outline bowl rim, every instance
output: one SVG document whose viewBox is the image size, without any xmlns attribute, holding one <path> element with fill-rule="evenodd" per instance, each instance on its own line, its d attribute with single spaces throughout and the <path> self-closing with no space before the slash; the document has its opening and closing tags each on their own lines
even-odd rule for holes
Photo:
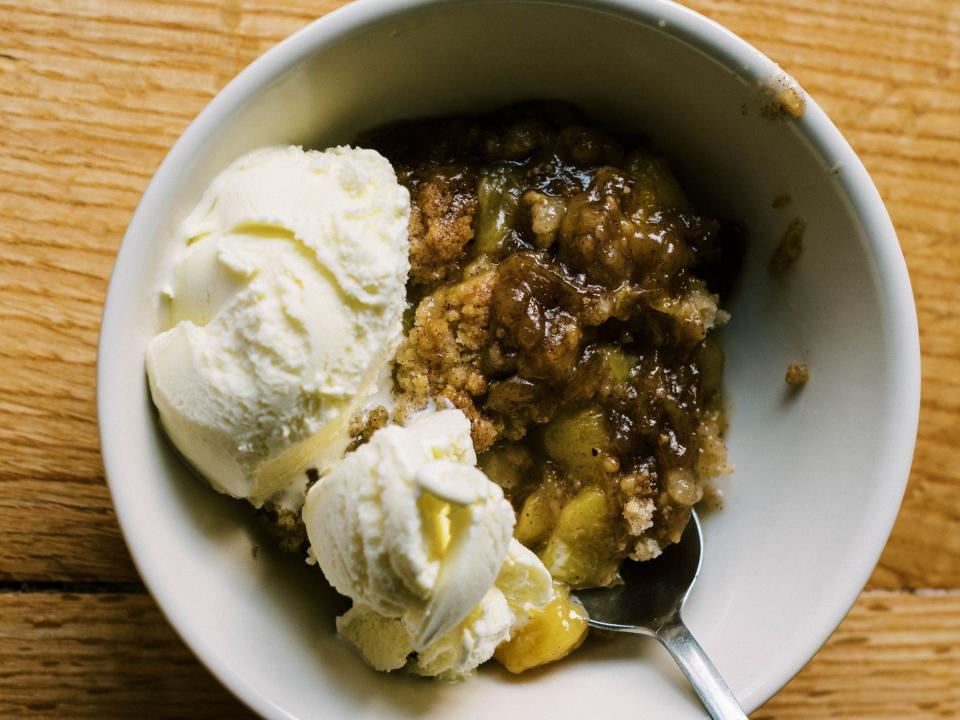
<svg viewBox="0 0 960 720">
<path fill-rule="evenodd" d="M 499 4 L 508 0 L 356 0 L 316 19 L 261 55 L 229 82 L 195 118 L 171 148 L 148 185 L 124 235 L 112 271 L 101 322 L 97 364 L 97 409 L 100 441 L 106 479 L 121 531 L 137 570 L 167 620 L 195 655 L 229 691 L 254 711 L 269 718 L 294 718 L 288 712 L 247 686 L 228 660 L 191 628 L 187 612 L 145 558 L 144 549 L 156 539 L 149 529 L 138 527 L 124 511 L 126 497 L 121 483 L 122 426 L 111 411 L 108 389 L 118 376 L 109 349 L 122 339 L 124 329 L 117 319 L 119 307 L 134 290 L 123 269 L 137 262 L 134 244 L 147 217 L 160 211 L 161 188 L 177 182 L 177 169 L 185 164 L 219 125 L 252 95 L 317 50 L 367 26 L 434 6 Z M 797 674 L 831 635 L 857 599 L 881 555 L 900 507 L 911 467 L 919 416 L 920 386 L 920 348 L 916 312 L 906 264 L 892 222 L 874 184 L 858 156 L 818 105 L 805 93 L 806 111 L 794 124 L 801 136 L 824 158 L 832 158 L 844 168 L 837 180 L 862 224 L 869 251 L 876 264 L 887 332 L 891 338 L 890 374 L 895 384 L 887 389 L 899 414 L 894 448 L 888 448 L 890 469 L 875 488 L 874 518 L 861 541 L 861 559 L 845 588 L 845 600 L 825 623 L 762 683 L 753 685 L 741 700 L 747 713 L 761 706 Z M 784 74 L 772 60 L 718 23 L 670 0 L 509 0 L 513 3 L 575 7 L 616 15 L 674 36 L 746 80 L 756 81 Z"/>
</svg>

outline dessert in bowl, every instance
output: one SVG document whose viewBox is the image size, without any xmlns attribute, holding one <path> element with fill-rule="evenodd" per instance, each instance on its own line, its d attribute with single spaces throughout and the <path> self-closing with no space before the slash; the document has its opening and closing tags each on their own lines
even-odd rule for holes
<svg viewBox="0 0 960 720">
<path fill-rule="evenodd" d="M 489 671 L 466 683 L 425 685 L 407 675 L 356 672 L 358 661 L 334 636 L 333 617 L 344 610 L 315 569 L 273 555 L 244 507 L 203 487 L 164 441 L 141 377 L 147 346 L 165 328 L 160 292 L 174 271 L 172 239 L 214 178 L 239 157 L 262 147 L 295 144 L 321 149 L 353 140 L 359 132 L 399 119 L 485 111 L 530 97 L 554 97 L 575 103 L 599 123 L 650 138 L 709 216 L 738 218 L 749 228 L 750 242 L 738 291 L 729 300 L 732 321 L 724 330 L 730 461 L 736 468 L 724 510 L 707 519 L 705 572 L 689 610 L 690 623 L 746 707 L 758 705 L 806 661 L 846 611 L 876 560 L 900 500 L 915 429 L 917 392 L 916 328 L 905 271 L 888 218 L 862 166 L 819 110 L 810 101 L 799 120 L 764 112 L 771 84 L 784 79 L 770 62 L 706 20 L 673 5 L 500 3 L 358 4 L 319 22 L 284 43 L 238 77 L 182 137 L 148 191 L 120 252 L 104 320 L 99 395 L 105 462 L 121 523 L 145 580 L 186 640 L 228 686 L 264 715 L 305 717 L 334 714 L 495 714 L 517 708 L 544 718 L 602 704 L 611 713 L 647 703 L 650 713 L 697 716 L 697 701 L 669 681 L 671 672 L 655 653 L 643 664 L 617 642 L 589 641 L 575 657 L 519 685 Z M 771 277 L 766 264 L 785 231 L 798 216 L 806 220 L 804 252 L 783 278 Z M 795 397 L 783 393 L 783 369 L 802 357 L 811 367 L 811 382 Z"/>
</svg>

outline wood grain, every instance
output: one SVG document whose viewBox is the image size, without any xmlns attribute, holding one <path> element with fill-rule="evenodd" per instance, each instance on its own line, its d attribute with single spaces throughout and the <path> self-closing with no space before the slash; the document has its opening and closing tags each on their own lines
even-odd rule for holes
<svg viewBox="0 0 960 720">
<path fill-rule="evenodd" d="M 0 718 L 27 717 L 37 718 L 192 717 L 223 718 L 251 716 L 191 655 L 146 595 L 34 593 L 0 593 Z"/>
<path fill-rule="evenodd" d="M 914 594 L 868 591 L 861 598 L 828 643 L 798 677 L 753 716 L 754 720 L 804 720 L 812 718 L 863 718 L 899 720 L 960 717 L 960 593 Z"/>
<path fill-rule="evenodd" d="M 190 120 L 228 79 L 269 46 L 339 2 L 244 3 L 220 1 L 165 3 L 142 0 L 64 3 L 0 1 L 0 101 L 5 122 L 0 129 L 0 319 L 0 422 L 0 484 L 0 578 L 130 580 L 135 576 L 122 548 L 102 480 L 94 408 L 96 337 L 102 300 L 115 250 L 139 196 L 166 150 Z M 960 587 L 960 470 L 952 459 L 952 438 L 960 413 L 960 297 L 960 245 L 954 240 L 960 217 L 960 5 L 944 2 L 864 0 L 853 5 L 809 0 L 776 3 L 694 1 L 689 4 L 744 36 L 792 72 L 840 126 L 875 178 L 897 226 L 914 284 L 922 335 L 924 396 L 916 459 L 903 511 L 871 586 L 891 588 Z M 75 490 L 66 504 L 57 488 L 67 483 Z M 86 550 L 72 555 L 60 552 L 71 541 Z"/>
<path fill-rule="evenodd" d="M 6 122 L 0 130 L 0 251 L 0 337 L 12 339 L 0 353 L 0 482 L 13 485 L 0 502 L 0 532 L 19 536 L 0 544 L 0 577 L 132 579 L 133 572 L 123 553 L 102 481 L 94 409 L 95 342 L 102 299 L 114 253 L 140 193 L 168 147 L 194 115 L 231 76 L 270 45 L 337 3 L 164 3 L 133 1 L 71 3 L 66 20 L 61 2 L 0 2 L 0 96 Z M 876 179 L 898 229 L 914 282 L 923 344 L 924 398 L 916 461 L 903 511 L 872 587 L 960 587 L 960 471 L 951 460 L 953 429 L 960 414 L 960 302 L 955 291 L 960 277 L 960 249 L 952 230 L 960 225 L 960 22 L 956 3 L 860 1 L 855 9 L 826 2 L 698 2 L 689 4 L 749 39 L 795 75 L 841 127 Z M 99 541 L 89 551 L 69 558 L 56 551 L 66 538 L 87 546 L 86 525 L 55 518 L 88 512 Z M 76 495 L 73 507 L 61 508 L 56 492 L 34 492 L 37 481 L 52 489 L 65 482 L 93 485 Z"/>
<path fill-rule="evenodd" d="M 116 249 L 140 195 L 166 151 L 194 116 L 232 76 L 271 45 L 342 2 L 335 0 L 0 0 L 0 368 L 0 589 L 24 589 L 22 583 L 134 583 L 137 576 L 122 544 L 103 481 L 94 404 L 96 344 L 101 306 Z M 868 592 L 818 658 L 756 717 L 960 718 L 960 600 L 955 589 L 960 588 L 960 470 L 953 447 L 960 414 L 960 2 L 944 0 L 691 0 L 686 3 L 746 38 L 795 75 L 845 134 L 873 176 L 896 224 L 912 279 L 920 323 L 923 358 L 923 396 L 917 452 L 902 512 L 870 586 L 901 592 Z M 237 717 L 247 715 L 191 658 L 145 595 L 0 592 L 0 716 L 99 717 Z M 945 588 L 945 594 L 912 593 L 917 588 Z"/>
<path fill-rule="evenodd" d="M 66 718 L 147 717 L 233 718 L 251 717 L 194 659 L 169 628 L 148 596 L 115 594 L 82 595 L 54 593 L 6 594 L 0 596 L 0 717 Z M 797 720 L 813 718 L 887 718 L 899 720 L 960 716 L 960 594 L 910 594 L 875 591 L 865 593 L 837 632 L 807 669 L 753 716 L 754 720 Z"/>
</svg>

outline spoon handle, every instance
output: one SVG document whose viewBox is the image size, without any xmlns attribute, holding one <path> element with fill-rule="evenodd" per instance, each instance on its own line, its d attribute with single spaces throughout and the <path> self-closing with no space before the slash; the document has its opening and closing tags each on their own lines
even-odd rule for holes
<svg viewBox="0 0 960 720">
<path fill-rule="evenodd" d="M 706 654 L 685 625 L 678 612 L 657 634 L 657 639 L 665 646 L 697 693 L 713 720 L 748 720 L 732 692 Z"/>
</svg>

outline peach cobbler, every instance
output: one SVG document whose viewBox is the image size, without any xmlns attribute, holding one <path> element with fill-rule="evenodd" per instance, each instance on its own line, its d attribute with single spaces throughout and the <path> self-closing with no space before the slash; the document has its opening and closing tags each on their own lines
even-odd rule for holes
<svg viewBox="0 0 960 720">
<path fill-rule="evenodd" d="M 743 234 L 737 226 L 700 214 L 663 160 L 637 138 L 619 138 L 587 122 L 569 105 L 535 102 L 487 114 L 412 121 L 371 131 L 355 145 L 316 150 L 293 146 L 262 147 L 238 158 L 216 176 L 177 232 L 171 278 L 162 296 L 163 330 L 150 341 L 144 362 L 160 423 L 179 452 L 214 489 L 252 504 L 282 549 L 302 555 L 352 605 L 334 621 L 338 632 L 374 669 L 459 680 L 494 657 L 512 673 L 560 660 L 579 646 L 588 632 L 586 612 L 569 589 L 614 585 L 624 559 L 650 560 L 679 539 L 696 503 L 717 495 L 710 482 L 727 471 L 721 381 L 724 357 L 712 332 L 729 318 L 720 307 L 739 263 Z"/>
<path fill-rule="evenodd" d="M 486 116 L 441 118 L 401 123 L 371 132 L 360 141 L 387 156 L 411 197 L 407 333 L 396 357 L 395 380 L 400 417 L 443 398 L 468 416 L 480 468 L 500 486 L 518 514 L 514 537 L 538 554 L 555 579 L 576 588 L 613 583 L 623 559 L 649 560 L 678 540 L 695 503 L 718 496 L 710 481 L 727 471 L 721 386 L 723 355 L 711 332 L 729 318 L 719 304 L 728 292 L 742 256 L 743 232 L 737 225 L 700 214 L 663 159 L 636 138 L 619 138 L 589 124 L 572 108 L 562 104 L 542 103 L 511 107 Z"/>
</svg>

